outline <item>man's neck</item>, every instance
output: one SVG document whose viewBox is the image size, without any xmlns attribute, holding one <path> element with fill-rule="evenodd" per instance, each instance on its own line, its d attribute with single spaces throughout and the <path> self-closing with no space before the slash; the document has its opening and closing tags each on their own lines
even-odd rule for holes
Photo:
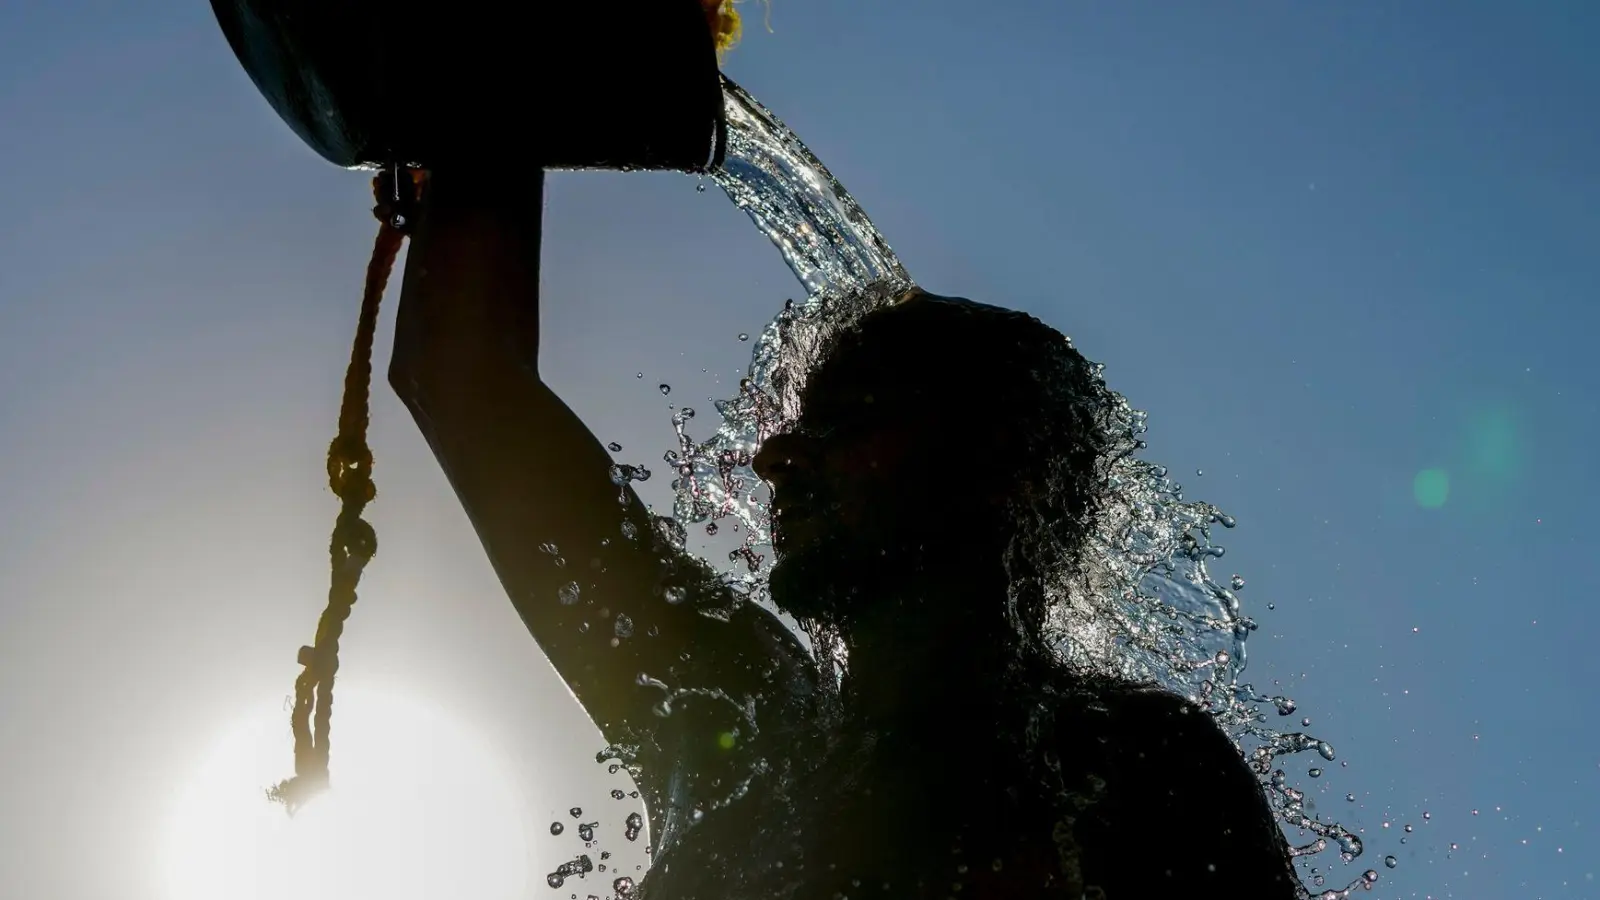
<svg viewBox="0 0 1600 900">
<path fill-rule="evenodd" d="M 926 571 L 895 581 L 887 595 L 873 599 L 869 613 L 851 623 L 845 638 L 848 651 L 848 672 L 843 689 L 847 712 L 874 726 L 907 727 L 937 710 L 949 712 L 982 701 L 1016 656 L 1019 637 L 1005 617 L 1007 577 L 998 565 L 991 571 L 952 570 Z"/>
</svg>

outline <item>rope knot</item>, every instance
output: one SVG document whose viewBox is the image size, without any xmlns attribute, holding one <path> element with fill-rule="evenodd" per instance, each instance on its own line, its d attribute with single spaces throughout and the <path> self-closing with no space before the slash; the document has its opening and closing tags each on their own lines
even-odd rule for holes
<svg viewBox="0 0 1600 900">
<path fill-rule="evenodd" d="M 297 656 L 297 663 L 303 667 L 317 674 L 319 678 L 325 678 L 335 673 L 338 667 L 337 649 L 332 647 L 318 648 L 310 645 L 300 647 Z"/>
<path fill-rule="evenodd" d="M 377 539 L 375 529 L 353 511 L 348 514 L 341 514 L 337 520 L 331 543 L 331 550 L 337 563 L 347 563 L 353 560 L 359 561 L 357 571 L 377 553 Z"/>
<path fill-rule="evenodd" d="M 372 478 L 373 456 L 362 435 L 340 434 L 331 442 L 328 453 L 327 467 L 330 490 L 343 501 L 363 505 L 375 498 L 376 492 Z"/>
<path fill-rule="evenodd" d="M 402 233 L 409 234 L 413 226 L 420 201 L 420 191 L 423 178 L 422 170 L 397 164 L 383 169 L 373 178 L 374 202 L 373 214 L 381 223 Z"/>
</svg>

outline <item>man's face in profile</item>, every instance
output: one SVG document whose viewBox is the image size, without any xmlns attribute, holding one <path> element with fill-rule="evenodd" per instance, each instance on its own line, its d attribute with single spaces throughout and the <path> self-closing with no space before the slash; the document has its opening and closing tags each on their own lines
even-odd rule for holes
<svg viewBox="0 0 1600 900">
<path fill-rule="evenodd" d="M 831 618 L 855 595 L 871 590 L 880 577 L 889 577 L 907 545 L 918 545 L 952 515 L 949 502 L 934 502 L 951 487 L 941 483 L 941 437 L 934 416 L 885 379 L 867 379 L 874 382 L 811 398 L 796 428 L 765 440 L 752 465 L 772 489 L 772 531 L 777 560 L 770 582 L 774 600 L 790 614 Z"/>
</svg>

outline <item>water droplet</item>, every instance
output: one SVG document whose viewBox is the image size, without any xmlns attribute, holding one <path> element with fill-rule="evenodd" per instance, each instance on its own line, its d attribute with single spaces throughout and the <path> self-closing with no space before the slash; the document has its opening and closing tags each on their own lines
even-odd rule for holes
<svg viewBox="0 0 1600 900">
<path fill-rule="evenodd" d="M 1323 770 L 1320 768 L 1314 767 L 1309 769 L 1308 773 L 1311 778 L 1318 778 L 1323 774 Z"/>
<path fill-rule="evenodd" d="M 636 375 L 636 379 L 642 379 L 643 377 L 643 373 L 641 372 L 637 372 Z"/>
<path fill-rule="evenodd" d="M 594 840 L 594 830 L 596 823 L 580 823 L 578 830 L 580 838 L 586 842 Z"/>
<path fill-rule="evenodd" d="M 593 864 L 589 857 L 584 855 L 558 866 L 556 870 L 547 876 L 547 883 L 553 888 L 560 888 L 567 877 L 574 875 L 581 875 L 593 870 Z"/>
<path fill-rule="evenodd" d="M 1403 830 L 1407 833 L 1411 833 L 1413 831 L 1413 827 L 1410 823 L 1403 826 Z"/>
<path fill-rule="evenodd" d="M 569 810 L 570 815 L 575 818 L 582 816 L 582 811 L 581 807 L 574 807 Z"/>
<path fill-rule="evenodd" d="M 1472 809 L 1471 811 L 1471 815 L 1476 816 L 1480 815 L 1479 814 L 1479 810 L 1477 809 Z"/>
<path fill-rule="evenodd" d="M 550 826 L 550 833 L 553 835 L 559 835 L 563 833 L 564 829 L 564 825 L 559 821 L 553 821 Z"/>
<path fill-rule="evenodd" d="M 680 586 L 670 586 L 665 589 L 664 595 L 668 603 L 675 605 L 683 602 L 687 595 L 686 589 Z"/>
<path fill-rule="evenodd" d="M 614 634 L 620 638 L 632 637 L 634 630 L 633 622 L 630 617 L 625 614 L 620 614 L 615 618 L 614 629 Z"/>
<path fill-rule="evenodd" d="M 613 464 L 609 471 L 610 480 L 614 485 L 623 486 L 635 481 L 647 481 L 651 476 L 650 471 L 646 468 L 629 464 Z"/>
<path fill-rule="evenodd" d="M 624 836 L 629 841 L 636 841 L 643 827 L 643 820 L 639 813 L 635 812 L 629 814 L 625 820 L 625 829 Z"/>
<path fill-rule="evenodd" d="M 606 445 L 611 452 L 620 452 L 623 448 L 620 443 L 614 441 Z"/>
<path fill-rule="evenodd" d="M 1368 869 L 1363 874 L 1363 880 L 1369 885 L 1377 882 L 1379 875 L 1375 870 Z"/>
<path fill-rule="evenodd" d="M 581 592 L 578 582 L 570 582 L 563 586 L 558 591 L 558 598 L 561 604 L 570 606 L 575 604 L 579 601 Z"/>
<path fill-rule="evenodd" d="M 634 887 L 634 882 L 630 877 L 624 876 L 617 879 L 613 882 L 613 887 L 620 898 L 627 898 L 631 897 Z"/>
<path fill-rule="evenodd" d="M 662 395 L 666 395 L 670 394 L 671 388 L 668 384 L 663 383 L 657 386 Z"/>
<path fill-rule="evenodd" d="M 697 183 L 695 189 L 697 193 L 705 193 L 707 188 L 705 184 L 702 181 L 701 183 Z"/>
<path fill-rule="evenodd" d="M 1302 727 L 1308 727 L 1311 725 L 1312 721 L 1310 717 L 1304 717 L 1301 721 Z"/>
<path fill-rule="evenodd" d="M 1318 743 L 1318 753 L 1326 760 L 1331 761 L 1335 759 L 1335 751 L 1331 744 L 1324 741 Z"/>
<path fill-rule="evenodd" d="M 1230 584 L 1234 590 L 1241 590 L 1245 585 L 1245 579 L 1240 575 L 1236 574 L 1232 576 Z"/>
<path fill-rule="evenodd" d="M 625 793 L 619 789 L 613 789 L 610 793 L 611 797 L 616 800 L 621 800 L 625 798 Z"/>
<path fill-rule="evenodd" d="M 705 533 L 708 535 L 715 536 L 718 532 L 718 527 L 716 523 L 712 522 L 706 524 Z"/>
<path fill-rule="evenodd" d="M 1354 793 L 1347 793 L 1346 798 L 1347 802 L 1353 802 L 1357 799 Z"/>
<path fill-rule="evenodd" d="M 1431 813 L 1427 811 L 1422 812 L 1422 818 L 1426 821 L 1431 820 Z"/>
<path fill-rule="evenodd" d="M 748 341 L 749 337 L 748 333 L 740 333 L 738 336 L 739 341 L 743 342 Z"/>
<path fill-rule="evenodd" d="M 1398 862 L 1396 857 L 1392 855 L 1387 855 L 1384 860 L 1386 867 L 1393 869 L 1397 867 Z"/>
</svg>

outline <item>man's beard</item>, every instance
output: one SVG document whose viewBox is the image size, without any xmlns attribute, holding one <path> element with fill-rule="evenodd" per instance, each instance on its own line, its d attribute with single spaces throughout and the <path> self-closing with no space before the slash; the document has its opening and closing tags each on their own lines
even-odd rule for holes
<svg viewBox="0 0 1600 900">
<path fill-rule="evenodd" d="M 792 546 L 780 552 L 767 582 L 771 597 L 777 608 L 800 620 L 812 620 L 843 629 L 884 603 L 903 593 L 919 576 L 930 556 L 920 543 L 909 546 L 826 533 L 797 546 Z"/>
<path fill-rule="evenodd" d="M 780 552 L 768 580 L 768 587 L 774 604 L 782 611 L 802 620 L 812 620 L 836 626 L 844 626 L 853 613 L 859 613 L 875 595 L 881 594 L 887 570 L 893 566 L 878 551 L 864 553 L 857 542 L 823 537 Z"/>
</svg>

